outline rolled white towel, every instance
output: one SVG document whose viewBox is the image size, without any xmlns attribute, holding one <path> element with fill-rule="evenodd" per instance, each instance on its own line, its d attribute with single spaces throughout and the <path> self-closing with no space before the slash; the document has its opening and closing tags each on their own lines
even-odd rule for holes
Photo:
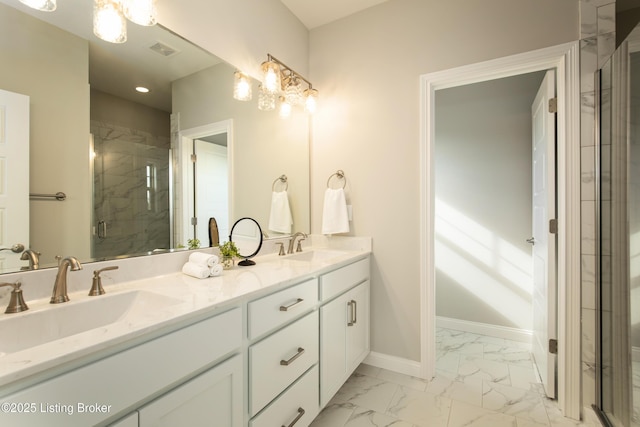
<svg viewBox="0 0 640 427">
<path fill-rule="evenodd" d="M 210 274 L 212 277 L 216 277 L 222 275 L 223 271 L 223 266 L 220 264 L 215 264 L 210 270 Z"/>
<path fill-rule="evenodd" d="M 219 259 L 217 255 L 204 253 L 200 252 L 194 252 L 189 255 L 189 262 L 210 268 L 219 263 Z"/>
<path fill-rule="evenodd" d="M 209 267 L 194 263 L 188 262 L 184 264 L 182 269 L 182 273 L 196 278 L 203 279 L 209 277 L 211 273 L 211 269 Z"/>
</svg>

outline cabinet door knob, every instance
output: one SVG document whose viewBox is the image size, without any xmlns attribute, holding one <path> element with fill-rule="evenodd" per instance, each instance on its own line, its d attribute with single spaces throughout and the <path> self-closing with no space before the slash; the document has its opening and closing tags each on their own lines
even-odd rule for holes
<svg viewBox="0 0 640 427">
<path fill-rule="evenodd" d="M 299 407 L 297 413 L 298 411 L 298 415 L 296 417 L 288 426 L 282 425 L 282 427 L 292 427 L 304 416 L 305 412 L 305 411 L 303 408 Z"/>
<path fill-rule="evenodd" d="M 289 359 L 287 360 L 282 360 L 280 361 L 280 365 L 284 366 L 288 366 L 289 365 L 298 358 L 305 352 L 304 348 L 300 347 L 299 346 L 297 353 Z"/>
</svg>

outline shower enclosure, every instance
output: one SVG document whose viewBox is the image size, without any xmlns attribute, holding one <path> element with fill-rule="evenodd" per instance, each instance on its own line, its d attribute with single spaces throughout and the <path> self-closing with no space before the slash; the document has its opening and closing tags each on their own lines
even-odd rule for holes
<svg viewBox="0 0 640 427">
<path fill-rule="evenodd" d="M 597 403 L 595 408 L 603 423 L 610 426 L 640 427 L 640 27 L 636 27 L 598 74 L 599 96 L 598 213 L 598 283 L 597 292 L 598 320 L 597 363 L 596 369 Z"/>
<path fill-rule="evenodd" d="M 138 254 L 160 249 L 170 249 L 170 160 L 171 156 L 169 135 L 159 136 L 143 131 L 92 120 L 91 127 L 93 138 L 93 193 L 94 219 L 91 250 L 93 258 L 110 258 L 124 254 Z"/>
</svg>

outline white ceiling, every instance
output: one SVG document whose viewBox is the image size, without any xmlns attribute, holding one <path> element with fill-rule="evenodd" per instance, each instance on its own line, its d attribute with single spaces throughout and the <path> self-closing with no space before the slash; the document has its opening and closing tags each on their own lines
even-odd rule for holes
<svg viewBox="0 0 640 427">
<path fill-rule="evenodd" d="M 368 8 L 387 1 L 388 0 L 291 0 L 281 0 L 290 11 L 299 18 L 302 23 L 309 29 L 317 27 L 334 21 Z"/>
</svg>

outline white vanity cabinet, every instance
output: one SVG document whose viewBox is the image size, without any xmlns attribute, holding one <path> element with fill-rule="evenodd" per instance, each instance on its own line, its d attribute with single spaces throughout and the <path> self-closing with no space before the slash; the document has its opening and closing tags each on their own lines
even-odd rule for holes
<svg viewBox="0 0 640 427">
<path fill-rule="evenodd" d="M 183 396 L 198 387 L 211 395 L 230 389 L 230 384 L 242 384 L 242 366 L 224 362 L 203 374 L 192 379 L 196 373 L 240 351 L 242 340 L 242 309 L 236 308 L 224 313 L 199 321 L 167 334 L 142 343 L 26 388 L 0 399 L 5 404 L 18 404 L 31 403 L 35 405 L 30 413 L 0 413 L 0 425 L 12 426 L 83 427 L 102 423 L 118 414 L 138 409 L 155 396 L 164 392 L 171 403 L 181 399 L 189 404 L 194 413 L 204 413 L 209 410 L 210 402 L 195 399 L 190 402 Z M 242 399 L 232 394 L 234 402 L 229 404 L 238 411 L 234 427 L 242 425 Z M 237 366 L 232 374 L 225 373 L 226 378 L 217 378 L 223 371 L 215 368 L 227 366 Z M 117 421 L 127 426 L 133 418 Z M 188 425 L 206 425 L 204 419 Z M 140 426 L 165 424 L 144 424 Z M 203 387 L 203 381 L 208 383 Z"/>
<path fill-rule="evenodd" d="M 243 423 L 242 399 L 243 395 L 242 384 L 242 357 L 238 355 L 218 365 L 157 399 L 138 410 L 139 416 L 139 427 L 164 427 L 187 426 L 194 427 L 216 425 L 234 427 L 241 427 Z"/>
<path fill-rule="evenodd" d="M 252 341 L 248 347 L 249 375 L 249 423 L 251 427 L 278 425 L 290 425 L 294 422 L 295 427 L 304 427 L 309 425 L 319 411 L 318 361 L 319 349 L 318 281 L 314 278 L 248 303 L 248 337 Z"/>
<path fill-rule="evenodd" d="M 321 276 L 320 281 L 320 287 L 322 298 L 322 304 L 320 308 L 320 370 L 321 374 L 320 385 L 320 406 L 324 407 L 368 354 L 370 349 L 369 332 L 369 297 L 370 293 L 369 276 L 369 260 L 368 258 Z"/>
</svg>

